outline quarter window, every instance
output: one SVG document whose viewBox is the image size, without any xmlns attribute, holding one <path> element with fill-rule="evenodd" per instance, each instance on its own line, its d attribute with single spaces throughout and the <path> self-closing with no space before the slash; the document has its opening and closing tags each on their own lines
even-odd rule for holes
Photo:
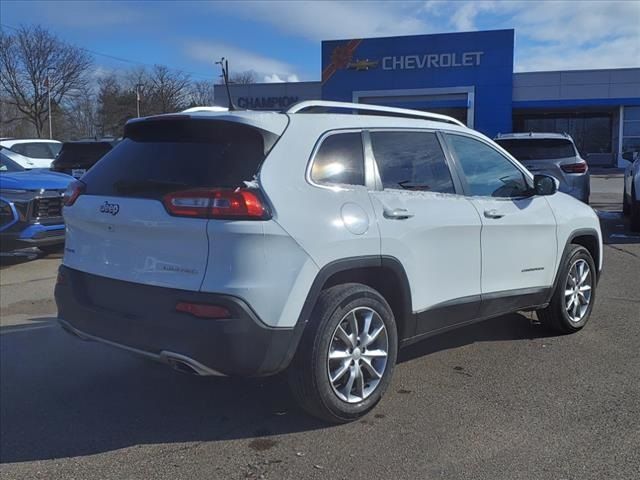
<svg viewBox="0 0 640 480">
<path fill-rule="evenodd" d="M 429 191 L 445 193 L 454 193 L 455 191 L 451 175 L 443 153 L 435 133 L 428 132 L 400 131 L 389 131 L 387 132 L 371 132 L 371 139 L 373 151 L 377 163 L 384 188 Z"/>
<path fill-rule="evenodd" d="M 526 195 L 530 190 L 524 174 L 510 161 L 496 150 L 484 143 L 469 137 L 457 135 L 448 135 L 448 139 L 463 170 L 471 195 L 478 196 L 507 197 L 516 197 Z"/>
<path fill-rule="evenodd" d="M 364 160 L 361 133 L 357 132 L 335 134 L 327 136 L 316 153 L 311 170 L 311 179 L 317 184 L 331 184 L 364 185 Z"/>
</svg>

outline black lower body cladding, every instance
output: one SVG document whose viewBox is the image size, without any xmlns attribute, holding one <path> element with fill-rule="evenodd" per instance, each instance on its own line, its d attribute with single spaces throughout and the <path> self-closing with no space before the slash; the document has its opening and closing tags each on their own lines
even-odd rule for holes
<svg viewBox="0 0 640 480">
<path fill-rule="evenodd" d="M 171 352 L 192 359 L 210 369 L 225 375 L 242 376 L 262 376 L 276 373 L 287 367 L 291 346 L 294 341 L 294 329 L 266 327 L 242 299 L 226 295 L 196 292 L 140 284 L 97 276 L 61 266 L 60 277 L 55 289 L 55 297 L 58 308 L 58 318 L 79 333 L 155 356 L 159 356 L 163 352 Z M 177 302 L 189 302 L 222 306 L 230 312 L 232 318 L 226 319 L 199 318 L 190 314 L 176 311 Z"/>
</svg>

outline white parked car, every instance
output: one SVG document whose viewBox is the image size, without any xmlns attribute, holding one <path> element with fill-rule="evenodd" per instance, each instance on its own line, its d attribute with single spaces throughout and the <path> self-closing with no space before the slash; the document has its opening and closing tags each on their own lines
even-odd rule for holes
<svg viewBox="0 0 640 480">
<path fill-rule="evenodd" d="M 602 262 L 602 237 L 597 216 L 589 206 L 557 190 L 557 180 L 545 175 L 533 175 L 493 141 L 450 117 L 416 111 L 363 105 L 313 101 L 297 104 L 284 113 L 243 111 L 183 113 L 132 120 L 126 124 L 124 139 L 65 193 L 66 247 L 55 291 L 59 319 L 64 328 L 84 339 L 101 341 L 199 375 L 267 376 L 287 369 L 294 394 L 309 413 L 332 422 L 347 422 L 362 416 L 376 405 L 389 384 L 399 348 L 449 329 L 519 310 L 536 310 L 544 325 L 564 333 L 579 331 L 589 319 Z"/>
<path fill-rule="evenodd" d="M 623 211 L 624 215 L 629 215 L 630 219 L 630 229 L 633 231 L 640 231 L 640 152 L 625 152 L 622 157 L 631 163 L 625 170 L 624 181 L 623 206 Z"/>
<path fill-rule="evenodd" d="M 38 139 L 1 139 L 0 146 L 1 147 L 21 155 L 14 158 L 22 167 L 27 169 L 42 168 L 48 169 L 62 147 L 62 143 L 56 140 Z"/>
</svg>

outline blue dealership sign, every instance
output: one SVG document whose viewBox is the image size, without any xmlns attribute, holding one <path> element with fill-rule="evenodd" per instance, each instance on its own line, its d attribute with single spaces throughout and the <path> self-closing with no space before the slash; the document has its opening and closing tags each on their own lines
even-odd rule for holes
<svg viewBox="0 0 640 480">
<path fill-rule="evenodd" d="M 322 97 L 326 100 L 353 101 L 355 91 L 359 97 L 378 97 L 377 103 L 423 109 L 448 107 L 469 108 L 473 114 L 474 127 L 491 137 L 499 132 L 511 131 L 514 36 L 514 30 L 491 31 L 329 41 L 322 42 Z M 461 101 L 459 92 L 466 92 L 467 98 Z"/>
</svg>

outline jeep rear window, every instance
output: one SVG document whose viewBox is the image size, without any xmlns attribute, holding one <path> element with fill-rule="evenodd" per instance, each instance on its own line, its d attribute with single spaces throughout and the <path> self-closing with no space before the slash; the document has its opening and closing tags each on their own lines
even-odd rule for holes
<svg viewBox="0 0 640 480">
<path fill-rule="evenodd" d="M 83 176 L 82 181 L 87 184 L 86 194 L 148 198 L 159 198 L 168 192 L 196 188 L 244 186 L 244 181 L 251 181 L 265 158 L 264 140 L 260 130 L 233 122 L 204 119 L 159 119 L 142 121 L 127 125 L 124 139 Z"/>
<path fill-rule="evenodd" d="M 576 156 L 576 152 L 571 141 L 562 139 L 555 139 L 532 138 L 528 139 L 499 139 L 495 141 L 518 160 L 548 160 L 572 157 Z"/>
</svg>

